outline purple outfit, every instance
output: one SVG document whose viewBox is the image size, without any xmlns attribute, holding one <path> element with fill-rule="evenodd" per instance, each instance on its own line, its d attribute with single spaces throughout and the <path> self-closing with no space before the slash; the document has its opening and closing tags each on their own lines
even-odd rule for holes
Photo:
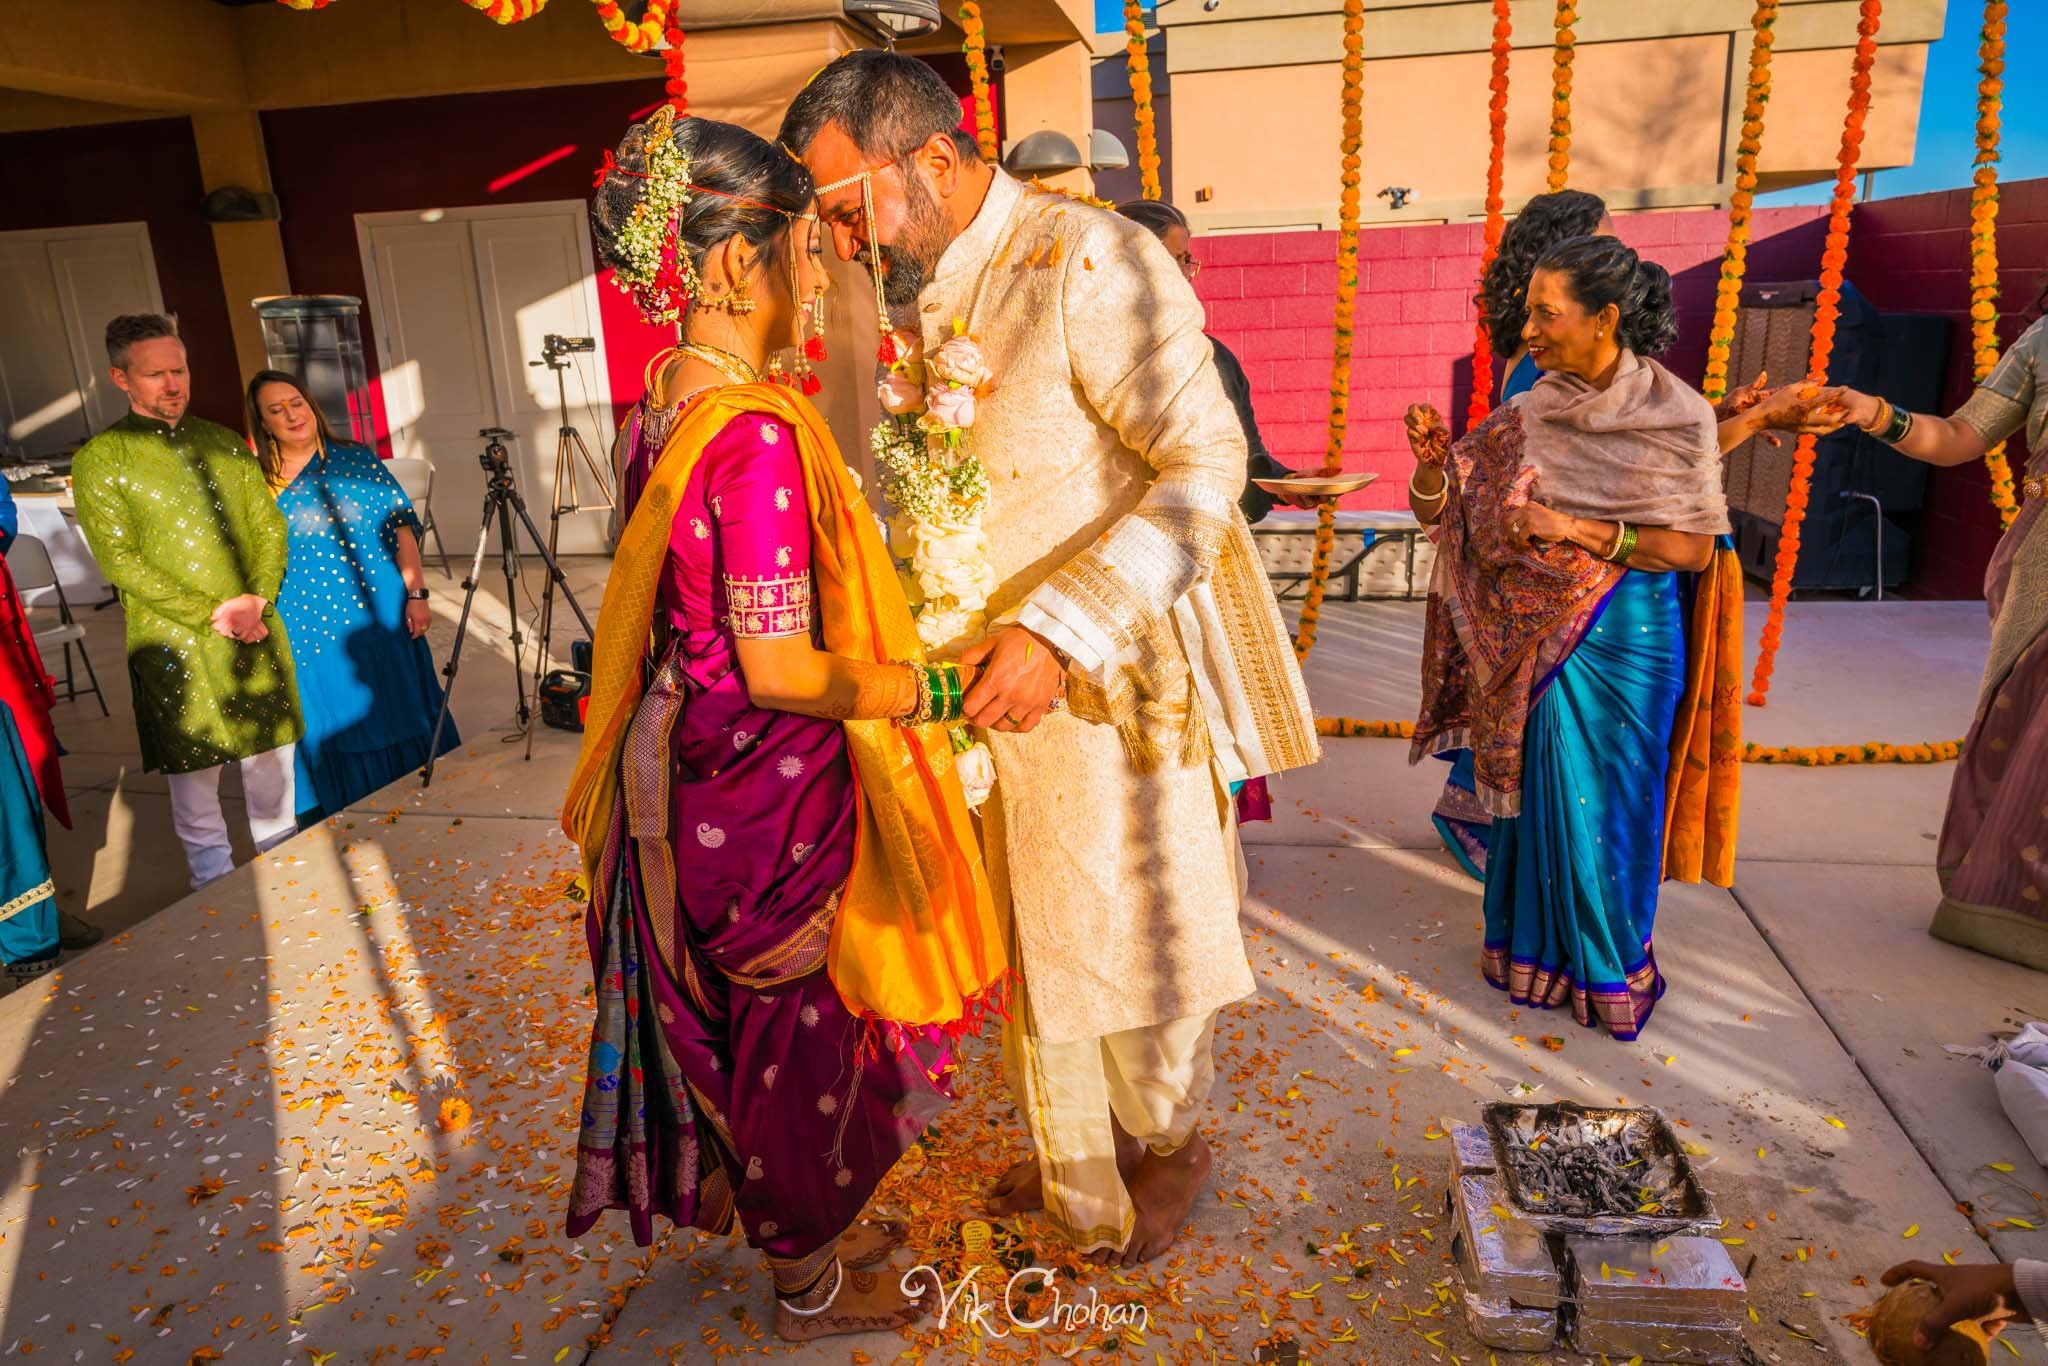
<svg viewBox="0 0 2048 1366">
<path fill-rule="evenodd" d="M 620 793 L 605 860 L 607 915 L 590 926 L 599 1001 L 568 1231 L 580 1235 L 607 1208 L 627 1208 L 638 1243 L 652 1241 L 652 1214 L 721 1232 L 736 1213 L 751 1243 L 767 1252 L 784 1289 L 815 1279 L 883 1176 L 945 1101 L 910 1054 L 860 1052 L 861 1030 L 824 972 L 825 948 L 853 855 L 858 797 L 840 723 L 754 706 L 739 667 L 736 639 L 812 634 L 810 522 L 793 432 L 767 415 L 743 414 L 709 441 L 677 504 L 658 602 L 648 686 L 626 736 Z M 631 516 L 668 425 L 638 413 L 622 487 L 622 516 Z"/>
</svg>

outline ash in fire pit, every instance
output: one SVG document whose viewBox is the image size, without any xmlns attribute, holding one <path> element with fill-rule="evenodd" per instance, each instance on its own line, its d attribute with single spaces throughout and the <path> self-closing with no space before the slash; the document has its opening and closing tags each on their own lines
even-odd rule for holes
<svg viewBox="0 0 2048 1366">
<path fill-rule="evenodd" d="M 1509 1139 L 1507 1157 L 1524 1195 L 1541 1201 L 1554 1214 L 1592 1217 L 1626 1214 L 1659 1214 L 1682 1199 L 1683 1187 L 1674 1161 L 1624 1120 L 1553 1116 L 1545 1120 L 1531 1118 L 1504 1131 Z"/>
<path fill-rule="evenodd" d="M 1662 1116 L 1652 1109 L 1602 1109 L 1559 1103 L 1539 1106 L 1493 1105 L 1484 1115 L 1507 1191 L 1518 1210 L 1558 1231 L 1611 1232 L 1691 1231 L 1712 1211 L 1675 1136 Z"/>
</svg>

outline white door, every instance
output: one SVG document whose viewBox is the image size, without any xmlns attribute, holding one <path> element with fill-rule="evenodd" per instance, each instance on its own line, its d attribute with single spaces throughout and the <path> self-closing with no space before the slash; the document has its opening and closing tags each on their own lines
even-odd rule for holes
<svg viewBox="0 0 2048 1366">
<path fill-rule="evenodd" d="M 601 465 L 606 463 L 612 433 L 595 280 L 583 204 L 573 202 L 360 216 L 358 222 L 378 344 L 384 398 L 395 454 L 424 457 L 435 466 L 434 514 L 452 552 L 471 551 L 481 524 L 484 489 L 481 428 L 501 426 L 516 433 L 510 449 L 515 482 L 542 537 L 547 536 L 560 425 L 574 425 Z M 586 477 L 578 491 L 591 510 L 562 517 L 559 548 L 563 554 L 603 552 L 607 514 Z M 561 377 L 568 404 L 566 420 L 558 409 L 557 374 L 541 365 L 543 337 L 595 337 L 598 350 L 570 356 Z"/>
<path fill-rule="evenodd" d="M 34 458 L 66 453 L 125 412 L 128 404 L 106 376 L 104 329 L 108 319 L 124 313 L 161 312 L 163 307 L 145 223 L 125 223 L 74 228 L 0 232 L 0 444 Z"/>
</svg>

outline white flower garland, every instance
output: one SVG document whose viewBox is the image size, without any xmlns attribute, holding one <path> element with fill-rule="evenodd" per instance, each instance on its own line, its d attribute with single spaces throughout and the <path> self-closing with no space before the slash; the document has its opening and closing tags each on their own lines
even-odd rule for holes
<svg viewBox="0 0 2048 1366">
<path fill-rule="evenodd" d="M 917 338 L 899 333 L 885 337 L 879 356 L 885 368 L 878 390 L 885 414 L 870 436 L 888 507 L 890 540 L 925 649 L 935 654 L 955 654 L 981 637 L 986 626 L 985 608 L 997 584 L 982 520 L 990 498 L 987 470 L 965 442 L 980 400 L 991 388 L 992 375 L 977 341 L 968 333 L 964 319 L 953 320 L 953 335 L 926 360 Z M 981 806 L 996 780 L 991 754 L 961 726 L 950 731 L 958 769 L 971 808 Z"/>
</svg>

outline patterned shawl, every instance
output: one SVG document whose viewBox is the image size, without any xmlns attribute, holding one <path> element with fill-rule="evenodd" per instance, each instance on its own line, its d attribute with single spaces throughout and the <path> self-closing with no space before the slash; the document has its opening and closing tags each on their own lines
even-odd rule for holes
<svg viewBox="0 0 2048 1366">
<path fill-rule="evenodd" d="M 1604 390 L 1565 372 L 1548 371 L 1520 401 L 1526 414 L 1525 463 L 1539 474 L 1539 500 L 1569 515 L 1717 536 L 1730 531 L 1714 411 L 1702 396 L 1655 361 L 1622 350 L 1613 380 Z"/>
<path fill-rule="evenodd" d="M 1426 619 L 1423 664 L 1423 697 L 1410 760 L 1467 747 L 1474 753 L 1475 791 L 1487 811 L 1497 816 L 1519 815 L 1524 730 L 1537 687 L 1576 645 L 1623 571 L 1568 543 L 1533 544 L 1507 531 L 1506 514 L 1527 503 L 1536 471 L 1523 466 L 1525 419 L 1519 403 L 1500 406 L 1454 446 L 1446 466 L 1448 490 Z"/>
<path fill-rule="evenodd" d="M 903 1030 L 971 1031 L 1009 978 L 1005 941 L 944 729 L 906 728 L 882 719 L 844 723 L 861 804 L 853 867 L 831 931 L 827 970 L 849 1011 L 896 1040 Z M 826 649 L 848 658 L 875 663 L 923 658 L 915 625 L 875 522 L 821 415 L 808 401 L 776 385 L 721 387 L 680 413 L 617 548 L 596 634 L 590 703 L 582 747 L 564 807 L 563 826 L 581 847 L 586 884 L 596 893 L 603 849 L 619 789 L 620 748 L 641 699 L 658 589 L 680 496 L 708 441 L 742 412 L 768 412 L 795 431 L 811 519 L 815 595 Z"/>
</svg>

